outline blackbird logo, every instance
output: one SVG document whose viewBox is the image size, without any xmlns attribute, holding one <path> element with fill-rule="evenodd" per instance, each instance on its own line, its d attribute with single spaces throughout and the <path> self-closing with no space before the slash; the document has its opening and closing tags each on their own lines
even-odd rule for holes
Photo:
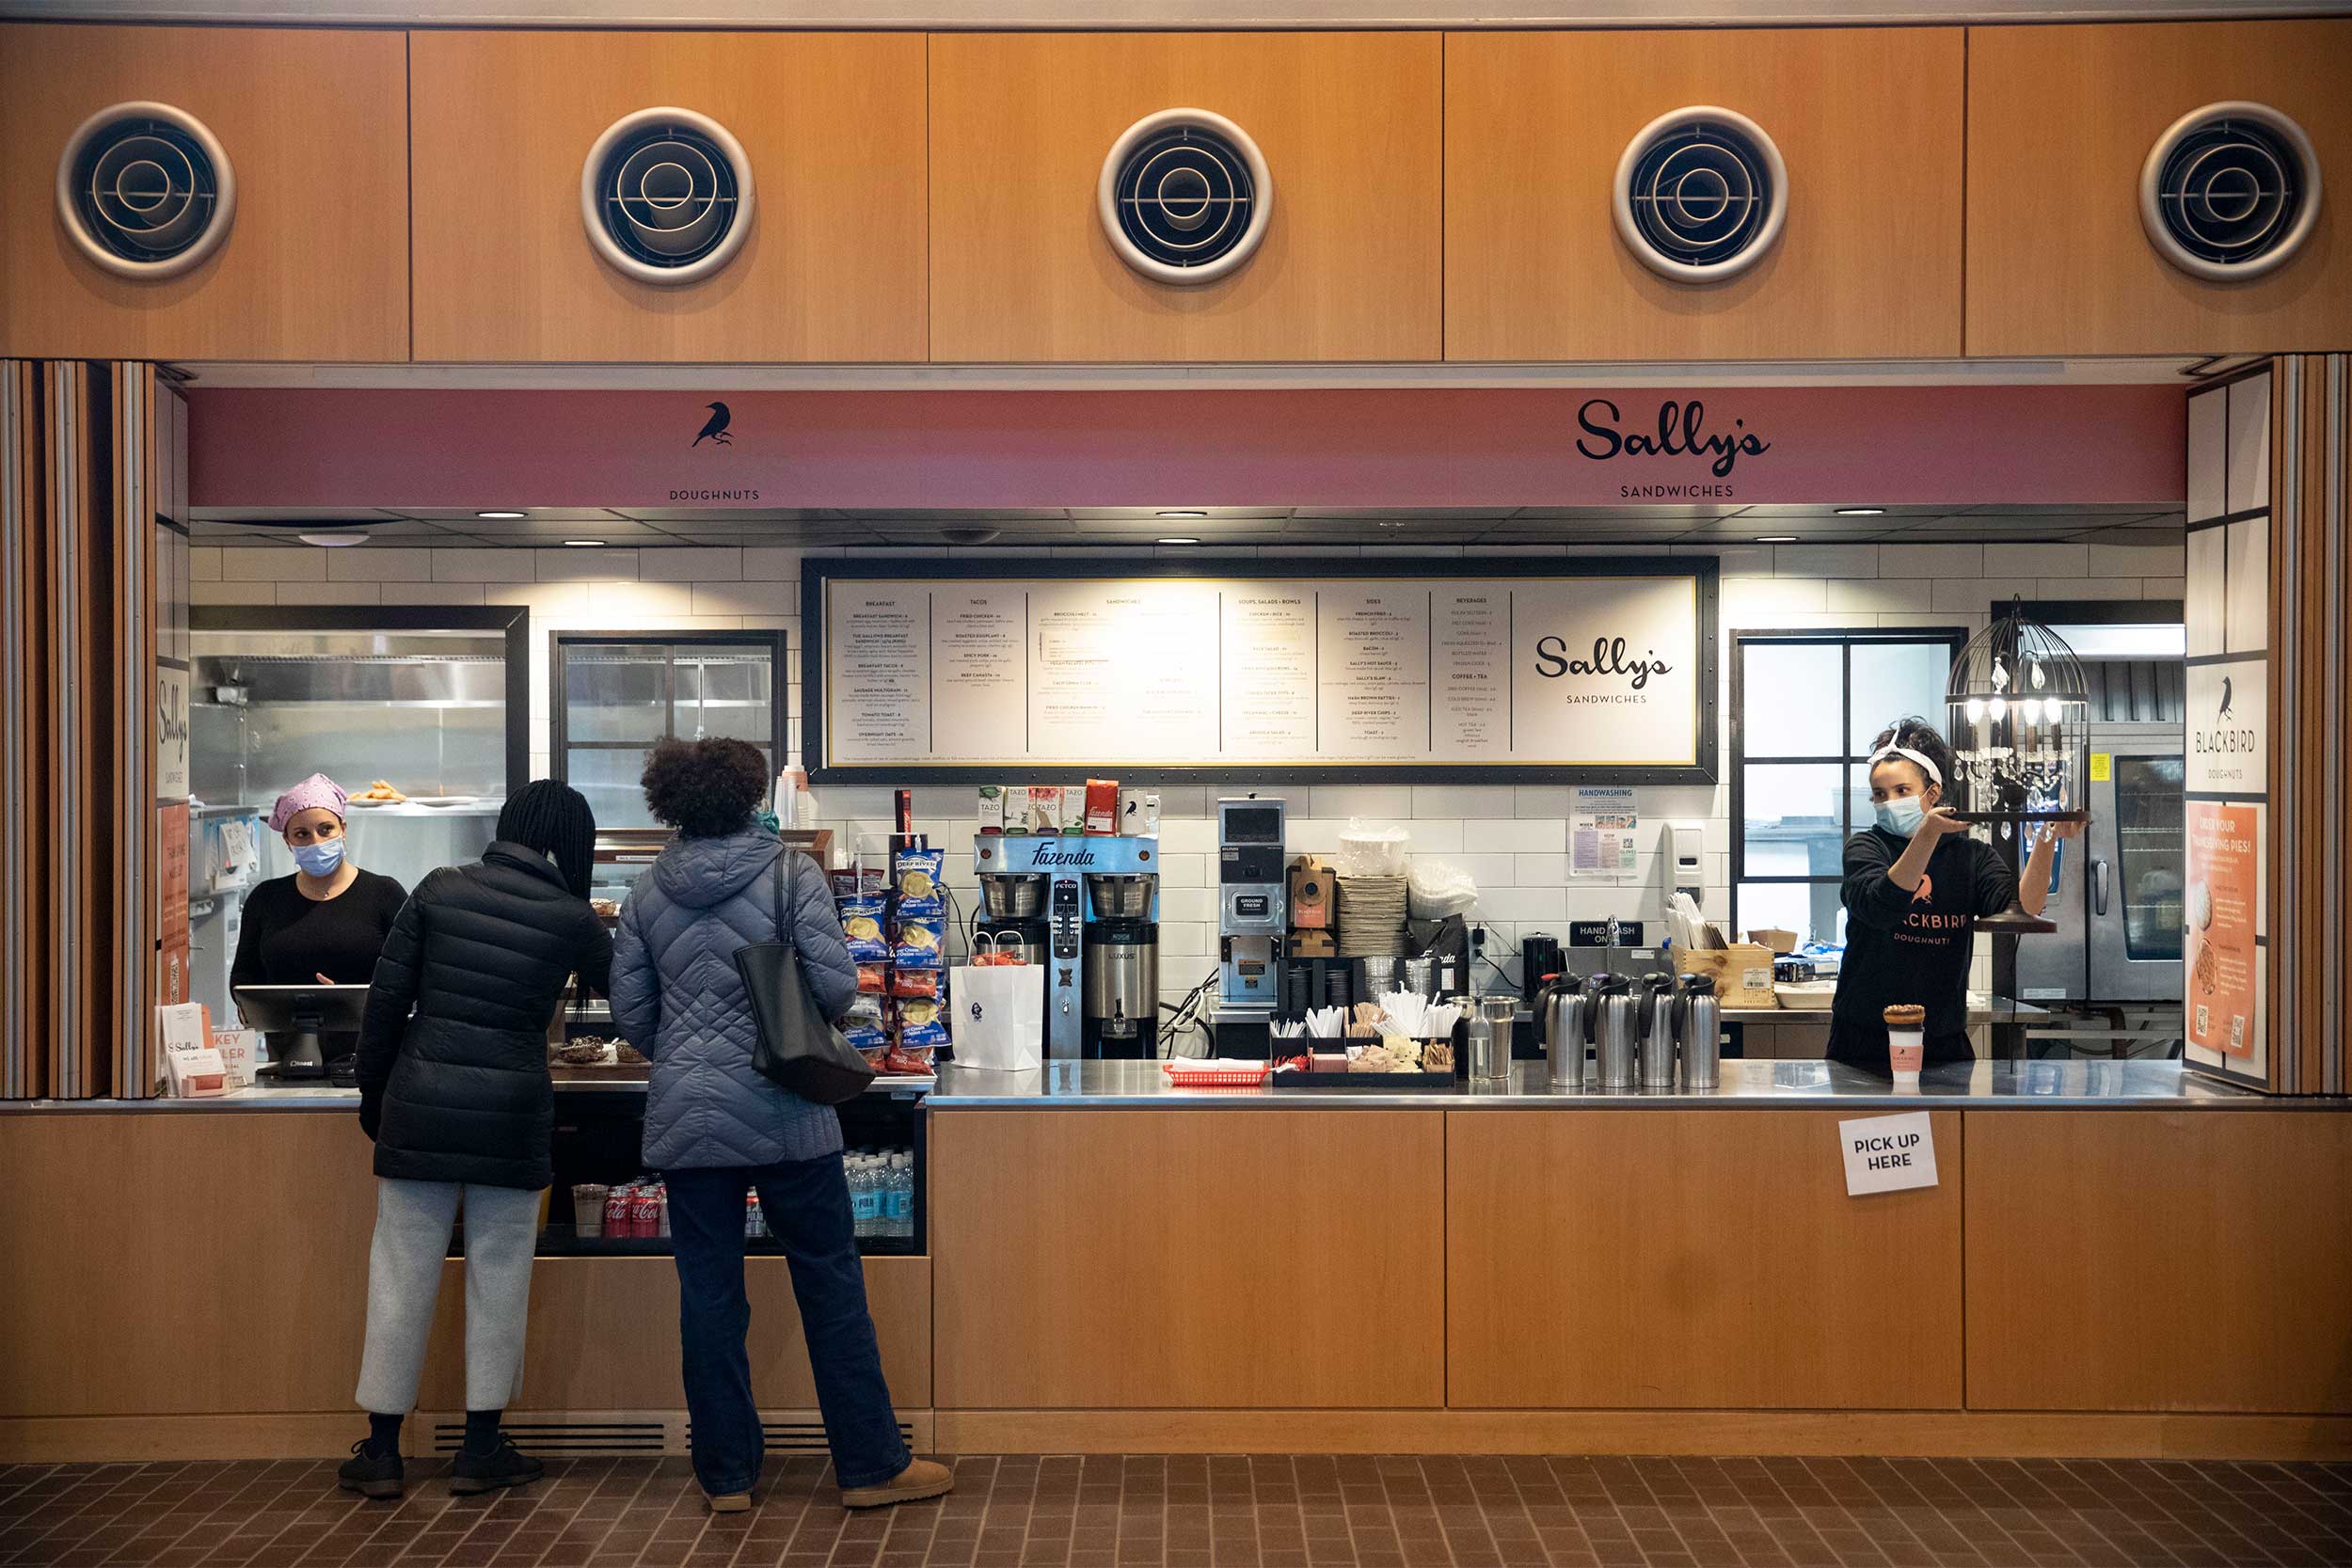
<svg viewBox="0 0 2352 1568">
<path fill-rule="evenodd" d="M 1924 902 L 1932 904 L 1932 885 L 1931 877 L 1923 872 L 1917 888 L 1911 900 L 1914 904 Z"/>
<path fill-rule="evenodd" d="M 982 1005 L 976 1000 L 969 1005 L 969 1016 L 973 1021 L 977 1022 L 984 1018 Z"/>
<path fill-rule="evenodd" d="M 2233 689 L 2231 677 L 2224 675 L 2221 682 L 2221 691 L 2217 719 L 2226 719 L 2231 716 Z"/>
<path fill-rule="evenodd" d="M 691 445 L 697 448 L 706 438 L 716 444 L 731 444 L 732 438 L 729 433 L 732 413 L 724 402 L 714 402 L 705 405 L 710 412 L 710 417 L 704 424 Z"/>
</svg>

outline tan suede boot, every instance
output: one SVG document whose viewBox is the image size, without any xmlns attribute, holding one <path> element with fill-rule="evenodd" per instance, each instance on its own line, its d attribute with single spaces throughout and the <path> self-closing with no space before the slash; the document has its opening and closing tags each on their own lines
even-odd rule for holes
<svg viewBox="0 0 2352 1568">
<path fill-rule="evenodd" d="M 955 1484 L 953 1472 L 944 1465 L 917 1459 L 914 1461 L 893 1480 L 882 1485 L 843 1490 L 843 1506 L 852 1509 L 871 1508 L 939 1497 L 952 1490 Z"/>
</svg>

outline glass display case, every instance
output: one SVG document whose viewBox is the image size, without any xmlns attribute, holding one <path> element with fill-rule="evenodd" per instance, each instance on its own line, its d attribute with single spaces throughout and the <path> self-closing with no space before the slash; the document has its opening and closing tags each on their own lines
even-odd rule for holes
<svg viewBox="0 0 2352 1568">
<path fill-rule="evenodd" d="M 787 746 L 780 672 L 786 657 L 786 633 L 771 631 L 644 634 L 566 633 L 555 638 L 552 743 L 556 774 L 586 796 L 603 831 L 654 830 L 640 784 L 646 754 L 662 738 L 734 737 L 758 747 L 772 776 Z"/>
</svg>

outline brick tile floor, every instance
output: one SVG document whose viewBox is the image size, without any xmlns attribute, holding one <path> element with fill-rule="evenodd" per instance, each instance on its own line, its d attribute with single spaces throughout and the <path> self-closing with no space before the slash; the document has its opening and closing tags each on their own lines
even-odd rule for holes
<svg viewBox="0 0 2352 1568">
<path fill-rule="evenodd" d="M 334 1461 L 0 1465 L 0 1566 L 454 1568 L 772 1565 L 776 1568 L 2217 1568 L 2352 1564 L 2352 1465 L 2172 1462 L 1582 1458 L 1271 1457 L 981 1457 L 958 1460 L 959 1491 L 941 1501 L 857 1515 L 842 1510 L 820 1460 L 772 1461 L 754 1512 L 710 1516 L 682 1459 L 557 1460 L 537 1486 L 484 1498 L 452 1499 L 438 1461 L 411 1463 L 408 1496 L 397 1502 L 366 1502 L 335 1488 Z"/>
</svg>

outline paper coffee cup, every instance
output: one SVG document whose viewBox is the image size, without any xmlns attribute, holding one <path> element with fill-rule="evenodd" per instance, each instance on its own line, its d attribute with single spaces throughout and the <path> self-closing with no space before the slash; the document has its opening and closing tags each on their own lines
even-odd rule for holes
<svg viewBox="0 0 2352 1568">
<path fill-rule="evenodd" d="M 1924 1009 L 1915 1005 L 1900 1005 L 1885 1008 L 1883 1017 L 1888 1028 L 1890 1066 L 1895 1083 L 1899 1085 L 1918 1084 L 1924 1054 Z"/>
</svg>

